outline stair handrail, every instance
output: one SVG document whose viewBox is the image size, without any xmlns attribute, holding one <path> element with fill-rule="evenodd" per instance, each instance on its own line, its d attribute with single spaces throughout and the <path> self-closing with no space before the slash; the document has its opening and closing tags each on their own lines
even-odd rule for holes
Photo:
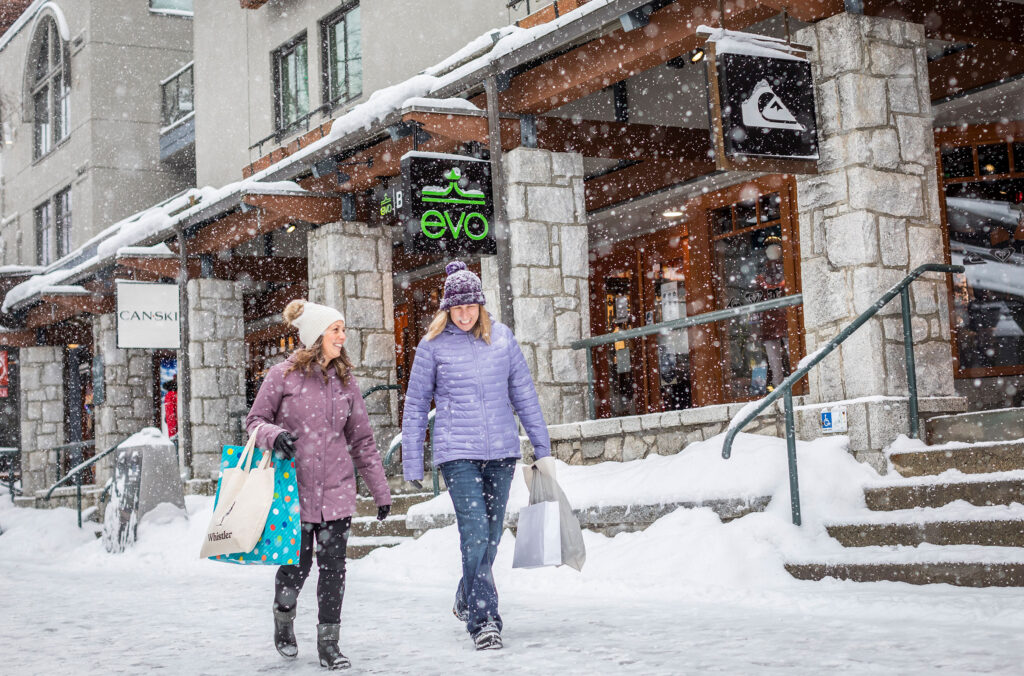
<svg viewBox="0 0 1024 676">
<path fill-rule="evenodd" d="M 11 457 L 10 463 L 8 469 L 8 478 L 7 482 L 11 502 L 15 503 L 16 492 L 20 496 L 23 492 L 14 485 L 16 481 L 14 467 L 15 463 L 15 459 L 20 457 L 20 449 L 16 447 L 0 447 L 0 456 L 7 455 Z"/>
<path fill-rule="evenodd" d="M 109 448 L 91 458 L 84 461 L 69 470 L 67 474 L 51 485 L 43 500 L 49 501 L 55 489 L 62 485 L 72 478 L 76 478 L 76 504 L 78 523 L 78 527 L 82 528 L 82 492 L 81 473 L 94 465 L 118 449 L 122 443 L 132 436 L 130 435 Z M 65 448 L 95 446 L 95 441 L 74 442 L 57 447 L 58 449 Z"/>
<path fill-rule="evenodd" d="M 433 432 L 436 414 L 436 409 L 432 409 L 428 414 L 428 429 L 430 440 L 428 446 L 430 472 L 432 476 L 432 483 L 433 491 L 435 498 L 440 492 L 440 481 L 438 472 L 434 462 L 434 436 Z M 393 460 L 395 453 L 402 447 L 402 434 L 398 433 L 391 441 L 383 460 L 383 464 L 385 468 L 389 467 Z"/>
<path fill-rule="evenodd" d="M 901 304 L 907 377 L 910 438 L 917 438 L 919 434 L 918 398 L 913 347 L 909 285 L 926 272 L 956 274 L 965 272 L 964 266 L 932 263 L 919 266 L 891 288 L 822 347 L 802 359 L 797 369 L 783 380 L 774 390 L 764 397 L 749 403 L 729 423 L 723 444 L 722 457 L 726 459 L 730 458 L 734 437 L 749 423 L 780 398 L 783 398 L 789 472 L 792 521 L 797 526 L 801 525 L 801 518 L 796 459 L 795 433 L 793 415 L 792 386 L 898 295 L 901 296 Z"/>
</svg>

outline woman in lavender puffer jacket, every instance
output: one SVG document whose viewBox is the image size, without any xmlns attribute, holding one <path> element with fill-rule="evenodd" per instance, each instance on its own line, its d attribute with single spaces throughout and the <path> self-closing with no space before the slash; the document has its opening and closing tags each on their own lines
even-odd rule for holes
<svg viewBox="0 0 1024 676">
<path fill-rule="evenodd" d="M 433 399 L 437 410 L 433 432 L 434 462 L 442 472 L 455 508 L 462 556 L 462 574 L 452 612 L 465 623 L 477 649 L 501 648 L 502 621 L 498 612 L 498 600 L 491 569 L 503 529 L 503 520 L 516 461 L 521 455 L 515 413 L 520 417 L 542 469 L 550 460 L 550 439 L 532 379 L 523 354 L 510 328 L 492 320 L 483 308 L 485 301 L 481 281 L 459 260 L 446 265 L 447 276 L 439 312 L 417 348 L 406 395 L 402 432 L 403 464 L 405 480 L 418 481 L 424 476 L 423 449 L 430 403 Z"/>
<path fill-rule="evenodd" d="M 277 568 L 274 607 L 276 649 L 285 657 L 296 657 L 297 651 L 294 629 L 297 597 L 311 569 L 315 547 L 319 573 L 317 596 L 319 609 L 318 650 L 321 665 L 333 669 L 347 668 L 351 664 L 338 647 L 341 608 L 344 591 L 346 546 L 356 503 L 355 470 L 363 477 L 377 504 L 379 521 L 387 517 L 391 503 L 390 492 L 360 390 L 351 370 L 352 364 L 345 351 L 345 323 L 342 314 L 334 308 L 295 299 L 284 310 L 284 319 L 298 329 L 300 342 L 305 346 L 269 370 L 246 420 L 248 432 L 256 435 L 256 445 L 295 459 L 302 527 L 299 562 Z"/>
</svg>

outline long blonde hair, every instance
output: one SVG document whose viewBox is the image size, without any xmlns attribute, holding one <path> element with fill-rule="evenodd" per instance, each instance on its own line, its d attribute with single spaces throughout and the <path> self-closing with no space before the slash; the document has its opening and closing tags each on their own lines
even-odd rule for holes
<svg viewBox="0 0 1024 676">
<path fill-rule="evenodd" d="M 293 354 L 293 361 L 286 371 L 288 373 L 300 369 L 307 373 L 312 372 L 314 364 L 320 364 L 323 360 L 324 355 L 323 346 L 323 336 L 321 335 L 311 346 L 298 348 Z M 333 367 L 336 371 L 343 384 L 347 384 L 351 373 L 352 363 L 344 347 L 342 347 L 339 355 L 328 364 L 328 368 Z M 284 320 L 290 324 L 301 315 L 305 301 L 300 299 L 291 301 L 286 307 L 283 313 Z M 324 375 L 326 381 L 327 374 L 326 369 Z"/>
<path fill-rule="evenodd" d="M 490 344 L 491 336 L 491 321 L 489 315 L 482 305 L 480 307 L 478 319 L 471 331 L 476 338 L 483 339 L 485 343 Z M 435 316 L 431 322 L 425 335 L 426 340 L 432 340 L 438 336 L 445 328 L 450 320 L 450 315 L 448 310 L 440 310 Z"/>
</svg>

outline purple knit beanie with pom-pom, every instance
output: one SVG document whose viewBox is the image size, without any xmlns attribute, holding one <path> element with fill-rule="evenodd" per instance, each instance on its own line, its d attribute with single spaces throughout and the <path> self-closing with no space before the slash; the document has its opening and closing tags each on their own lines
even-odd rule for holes
<svg viewBox="0 0 1024 676">
<path fill-rule="evenodd" d="M 443 297 L 440 304 L 440 310 L 446 310 L 455 306 L 475 304 L 484 305 L 486 300 L 482 290 L 482 283 L 479 277 L 468 269 L 466 264 L 460 261 L 454 261 L 446 265 L 445 271 L 448 276 L 445 281 Z"/>
</svg>

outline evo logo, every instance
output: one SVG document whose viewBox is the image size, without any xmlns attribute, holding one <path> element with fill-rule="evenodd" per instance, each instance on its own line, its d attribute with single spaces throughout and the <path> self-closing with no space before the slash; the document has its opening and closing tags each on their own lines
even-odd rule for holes
<svg viewBox="0 0 1024 676">
<path fill-rule="evenodd" d="M 743 126 L 752 127 L 806 131 L 806 127 L 798 122 L 776 93 L 771 88 L 766 80 L 761 80 L 754 88 L 751 94 L 741 105 Z"/>
<path fill-rule="evenodd" d="M 460 168 L 452 167 L 445 177 L 448 181 L 448 187 L 426 186 L 421 190 L 421 202 L 425 204 L 450 205 L 456 209 L 456 216 L 454 220 L 450 209 L 446 207 L 427 209 L 420 218 L 420 229 L 424 236 L 435 240 L 450 234 L 453 239 L 458 240 L 462 234 L 472 240 L 477 241 L 484 239 L 489 231 L 489 220 L 478 210 L 463 210 L 486 205 L 486 196 L 482 190 L 464 190 L 458 185 L 461 178 Z"/>
</svg>

